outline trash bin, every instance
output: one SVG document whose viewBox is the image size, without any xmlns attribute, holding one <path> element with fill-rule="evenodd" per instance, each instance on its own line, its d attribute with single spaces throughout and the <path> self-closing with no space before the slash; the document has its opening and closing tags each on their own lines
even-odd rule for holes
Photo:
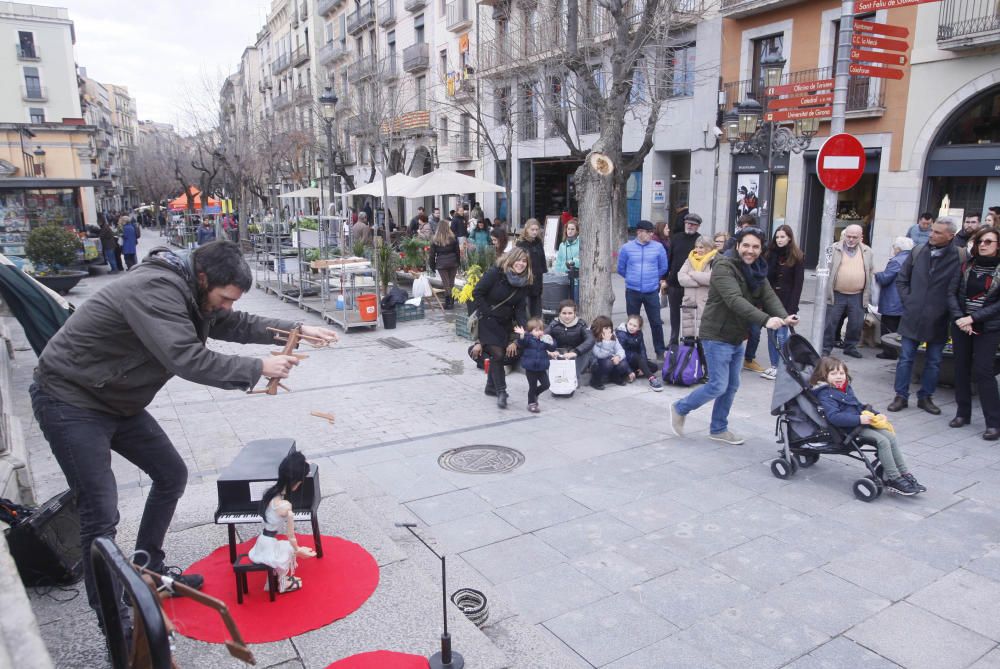
<svg viewBox="0 0 1000 669">
<path fill-rule="evenodd" d="M 395 329 L 397 325 L 397 313 L 395 308 L 390 309 L 382 309 L 382 320 L 384 329 Z"/>
<path fill-rule="evenodd" d="M 376 321 L 378 317 L 377 298 L 376 294 L 362 294 L 357 297 L 357 302 L 361 321 L 371 322 Z"/>
</svg>

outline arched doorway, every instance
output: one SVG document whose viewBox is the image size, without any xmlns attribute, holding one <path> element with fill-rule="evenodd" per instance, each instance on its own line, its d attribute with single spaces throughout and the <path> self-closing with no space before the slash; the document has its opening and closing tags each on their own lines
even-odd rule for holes
<svg viewBox="0 0 1000 669">
<path fill-rule="evenodd" d="M 949 197 L 951 210 L 961 210 L 961 215 L 984 212 L 988 207 L 1000 205 L 1000 84 L 986 89 L 962 105 L 942 123 L 927 155 L 921 201 L 921 210 L 937 214 L 945 196 Z"/>
</svg>

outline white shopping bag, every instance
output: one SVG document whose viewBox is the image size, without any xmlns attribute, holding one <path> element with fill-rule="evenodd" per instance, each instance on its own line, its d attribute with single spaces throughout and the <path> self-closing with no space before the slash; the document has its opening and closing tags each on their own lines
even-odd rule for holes
<svg viewBox="0 0 1000 669">
<path fill-rule="evenodd" d="M 569 360 L 555 359 L 550 362 L 549 374 L 550 382 L 550 392 L 555 395 L 572 395 L 578 387 L 578 383 L 575 360 Z"/>
<path fill-rule="evenodd" d="M 432 295 L 432 290 L 429 278 L 425 273 L 421 273 L 414 281 L 413 286 L 413 297 L 427 297 Z"/>
</svg>

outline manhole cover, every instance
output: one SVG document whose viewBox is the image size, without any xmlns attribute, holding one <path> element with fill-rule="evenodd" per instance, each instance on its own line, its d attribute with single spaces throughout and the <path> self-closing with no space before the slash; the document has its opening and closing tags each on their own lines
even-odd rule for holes
<svg viewBox="0 0 1000 669">
<path fill-rule="evenodd" d="M 503 473 L 512 471 L 525 462 L 525 455 L 516 449 L 494 445 L 473 445 L 448 450 L 441 454 L 438 460 L 440 467 L 456 472 L 474 474 L 484 474 Z"/>
<path fill-rule="evenodd" d="M 391 349 L 400 349 L 410 347 L 412 347 L 412 344 L 394 337 L 385 337 L 377 339 L 379 343 Z"/>
</svg>

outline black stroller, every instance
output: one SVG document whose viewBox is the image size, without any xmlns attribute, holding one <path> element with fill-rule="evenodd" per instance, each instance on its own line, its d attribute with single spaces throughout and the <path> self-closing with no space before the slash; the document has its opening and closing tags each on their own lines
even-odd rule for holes
<svg viewBox="0 0 1000 669">
<path fill-rule="evenodd" d="M 770 466 L 773 475 L 784 480 L 792 477 L 799 469 L 813 466 L 822 455 L 843 455 L 863 462 L 869 474 L 855 481 L 852 486 L 855 497 L 863 502 L 872 502 L 883 493 L 883 468 L 878 459 L 875 447 L 858 436 L 860 427 L 847 434 L 829 423 L 820 404 L 810 390 L 809 380 L 821 357 L 804 337 L 793 333 L 779 350 L 782 363 L 778 370 L 772 400 L 772 415 L 777 416 L 775 436 L 782 447 L 777 458 L 771 461 Z"/>
</svg>

